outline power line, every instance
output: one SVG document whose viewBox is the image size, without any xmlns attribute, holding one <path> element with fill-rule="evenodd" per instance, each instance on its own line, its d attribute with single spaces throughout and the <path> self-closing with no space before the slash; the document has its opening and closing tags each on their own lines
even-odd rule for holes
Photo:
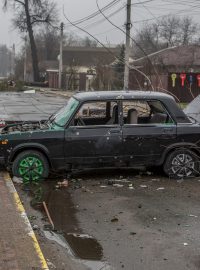
<svg viewBox="0 0 200 270">
<path fill-rule="evenodd" d="M 157 16 L 153 15 L 155 16 L 153 18 L 141 20 L 133 21 L 134 24 L 143 23 L 151 21 L 160 19 L 161 18 L 168 17 L 170 15 L 175 15 L 180 16 L 184 14 L 186 11 L 188 15 L 190 13 L 192 12 L 194 16 L 194 12 L 198 14 L 199 14 L 199 10 L 195 11 L 193 10 L 199 8 L 200 6 L 200 4 L 194 5 L 188 5 L 188 2 L 183 2 L 191 8 L 189 10 L 188 7 L 180 10 L 180 9 L 175 11 L 177 12 L 172 12 L 169 14 L 161 15 Z M 198 2 L 194 2 L 193 4 L 197 3 Z M 182 0 L 181 3 L 182 5 Z M 175 2 L 170 2 L 173 3 Z M 163 6 L 165 6 L 164 4 Z M 156 10 L 156 7 L 155 8 Z M 171 9 L 170 10 L 171 12 Z"/>
<path fill-rule="evenodd" d="M 105 18 L 104 18 L 102 19 L 101 19 L 88 25 L 84 26 L 84 28 L 88 29 L 92 27 L 94 27 L 99 24 L 105 21 Z M 115 11 L 109 14 L 108 17 L 110 18 L 114 16 L 120 12 L 125 8 L 125 5 L 124 5 Z"/>
<path fill-rule="evenodd" d="M 95 17 L 99 15 L 100 14 L 97 10 L 97 12 L 95 12 L 85 17 L 73 22 L 73 24 L 78 25 L 86 21 L 90 20 Z M 107 5 L 103 7 L 104 12 L 105 11 L 109 9 L 114 6 L 122 0 L 114 0 L 112 1 Z M 70 23 L 66 26 L 70 26 L 71 25 Z"/>
</svg>

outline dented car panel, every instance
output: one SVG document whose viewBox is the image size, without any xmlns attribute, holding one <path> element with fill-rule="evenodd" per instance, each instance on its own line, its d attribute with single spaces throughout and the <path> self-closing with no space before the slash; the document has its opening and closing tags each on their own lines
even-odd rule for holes
<svg viewBox="0 0 200 270">
<path fill-rule="evenodd" d="M 65 132 L 65 152 L 66 162 L 77 164 L 85 163 L 103 163 L 113 161 L 113 157 L 115 158 L 120 156 L 122 148 L 122 130 L 120 126 L 116 127 L 102 127 L 94 126 L 92 127 L 69 127 Z"/>
<path fill-rule="evenodd" d="M 135 127 L 123 127 L 123 155 L 131 159 L 132 163 L 151 166 L 152 165 L 159 165 L 162 154 L 167 147 L 172 144 L 176 142 L 177 138 L 177 130 L 175 125 L 165 127 L 164 125 L 157 126 L 153 126 L 149 125 L 149 126 L 140 125 Z"/>
<path fill-rule="evenodd" d="M 104 91 L 100 92 L 93 92 L 77 93 L 69 100 L 68 104 L 45 121 L 32 123 L 20 123 L 9 125 L 2 129 L 0 139 L 0 162 L 9 167 L 14 168 L 14 173 L 18 168 L 22 175 L 27 173 L 31 177 L 37 178 L 35 173 L 32 177 L 31 172 L 36 170 L 37 174 L 46 175 L 43 171 L 46 169 L 57 170 L 102 167 L 123 167 L 152 166 L 163 165 L 167 174 L 190 175 L 199 170 L 198 163 L 196 166 L 197 156 L 199 159 L 200 133 L 200 124 L 196 122 L 192 122 L 182 110 L 177 105 L 173 97 L 166 94 L 155 92 L 129 91 Z M 41 163 L 46 163 L 43 169 Z M 30 156 L 26 151 L 30 151 Z"/>
</svg>

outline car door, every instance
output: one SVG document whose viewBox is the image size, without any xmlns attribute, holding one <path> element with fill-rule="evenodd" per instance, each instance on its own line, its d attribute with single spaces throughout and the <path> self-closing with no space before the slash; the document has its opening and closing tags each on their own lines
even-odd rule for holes
<svg viewBox="0 0 200 270">
<path fill-rule="evenodd" d="M 153 114 L 148 102 L 143 101 L 137 101 L 133 102 L 129 102 L 129 106 L 123 105 L 123 110 L 124 122 L 122 130 L 123 130 L 123 151 L 124 159 L 134 164 L 147 165 L 154 165 L 159 164 L 160 159 L 163 152 L 167 147 L 170 143 L 171 144 L 176 141 L 176 125 L 171 117 L 164 107 L 160 103 L 157 109 Z M 164 110 L 161 112 L 161 108 Z"/>
<path fill-rule="evenodd" d="M 106 110 L 105 102 L 96 101 L 92 103 L 91 102 L 83 105 L 79 110 L 72 120 L 71 125 L 66 129 L 65 134 L 65 153 L 66 163 L 71 164 L 78 165 L 85 164 L 92 166 L 96 164 L 99 165 L 106 165 L 114 162 L 119 155 L 121 151 L 122 141 L 122 128 L 119 124 L 119 111 L 115 109 L 113 108 L 112 114 L 109 116 Z M 115 111 L 115 116 L 113 114 L 114 109 Z M 114 103 L 118 106 L 117 102 Z"/>
</svg>

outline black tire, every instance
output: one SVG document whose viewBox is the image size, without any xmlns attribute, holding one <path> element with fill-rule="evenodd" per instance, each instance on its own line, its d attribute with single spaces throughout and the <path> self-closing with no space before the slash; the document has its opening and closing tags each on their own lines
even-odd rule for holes
<svg viewBox="0 0 200 270">
<path fill-rule="evenodd" d="M 12 171 L 13 175 L 21 178 L 26 182 L 36 182 L 48 177 L 49 173 L 49 164 L 47 159 L 41 152 L 34 150 L 27 150 L 18 154 L 16 158 L 14 159 L 12 167 Z"/>
<path fill-rule="evenodd" d="M 167 175 L 171 178 L 180 179 L 187 178 L 191 178 L 199 175 L 200 173 L 200 168 L 199 163 L 200 161 L 198 156 L 192 151 L 188 149 L 178 149 L 168 154 L 168 155 L 163 165 L 163 169 L 166 175 Z"/>
</svg>

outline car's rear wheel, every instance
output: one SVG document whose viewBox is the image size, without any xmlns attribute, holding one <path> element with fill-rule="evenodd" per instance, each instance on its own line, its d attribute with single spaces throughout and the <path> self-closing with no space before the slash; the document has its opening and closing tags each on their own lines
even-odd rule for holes
<svg viewBox="0 0 200 270">
<path fill-rule="evenodd" d="M 49 164 L 45 156 L 41 153 L 37 151 L 33 150 L 28 150 L 20 153 L 17 156 L 14 160 L 12 168 L 13 175 L 22 178 L 25 183 L 32 182 L 37 182 L 49 176 Z"/>
<path fill-rule="evenodd" d="M 197 176 L 200 173 L 199 168 L 200 170 L 199 162 L 200 162 L 199 158 L 195 153 L 190 150 L 186 149 L 179 149 L 172 152 L 168 155 L 166 159 L 163 167 L 164 171 L 169 177 L 181 179 L 179 178 L 189 178 Z"/>
</svg>

